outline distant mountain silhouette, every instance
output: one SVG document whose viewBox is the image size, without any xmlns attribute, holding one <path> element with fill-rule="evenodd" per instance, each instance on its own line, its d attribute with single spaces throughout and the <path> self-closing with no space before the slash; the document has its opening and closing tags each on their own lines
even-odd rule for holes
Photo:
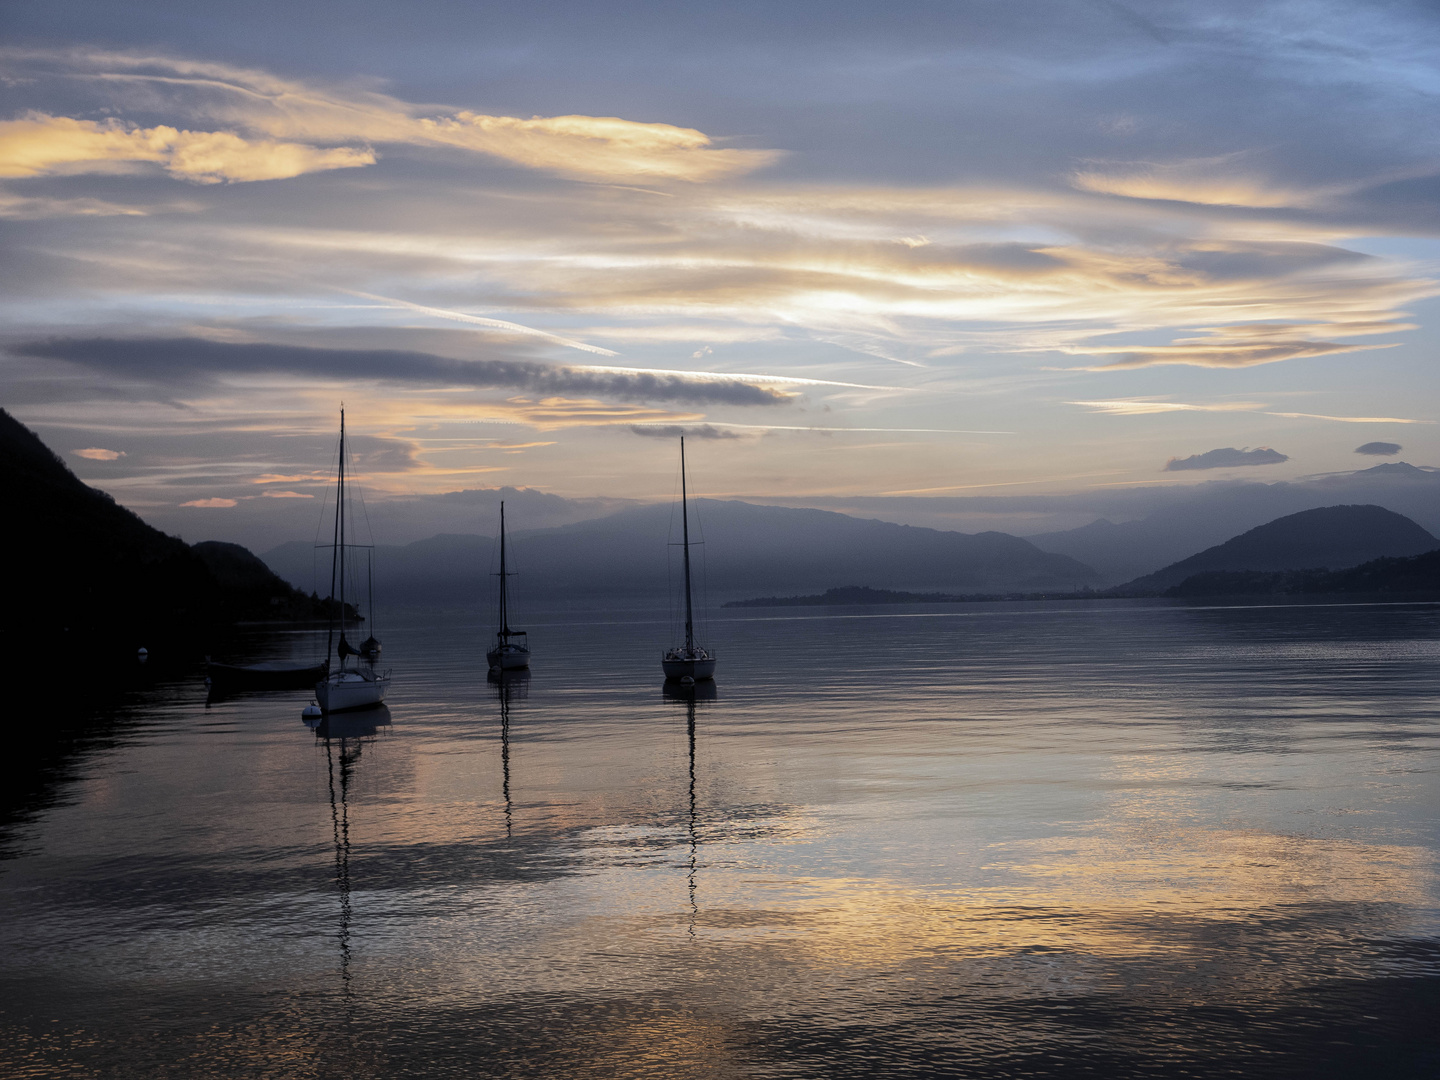
<svg viewBox="0 0 1440 1080">
<path fill-rule="evenodd" d="M 1344 570 L 1242 571 L 1207 571 L 1193 575 L 1165 592 L 1170 597 L 1205 597 L 1251 595 L 1314 595 L 1355 594 L 1429 596 L 1440 595 L 1440 549 L 1407 558 L 1380 558 Z"/>
<path fill-rule="evenodd" d="M 767 591 L 823 590 L 836 580 L 868 580 L 877 588 L 929 591 L 1033 590 L 1091 584 L 1101 580 L 1095 571 L 1072 558 L 1042 552 L 1025 540 L 1003 533 L 963 534 L 857 518 L 832 512 L 710 500 L 693 500 L 692 537 L 707 541 L 697 552 L 709 597 L 716 602 Z M 524 531 L 522 522 L 514 521 L 510 552 L 520 573 L 517 595 L 560 598 L 663 594 L 672 587 L 667 562 L 678 557 L 668 544 L 679 540 L 679 511 L 666 504 L 629 509 L 607 517 L 543 530 Z M 487 590 L 493 542 L 486 537 L 445 535 L 397 548 L 381 548 L 376 551 L 377 591 L 398 602 L 457 600 L 479 603 Z M 304 588 L 315 579 L 313 547 L 297 541 L 264 553 L 265 562 L 285 579 Z"/>
<path fill-rule="evenodd" d="M 1404 477 L 1433 477 L 1435 470 L 1427 468 L 1423 469 L 1404 462 L 1394 462 L 1381 464 L 1352 474 L 1357 476 Z"/>
<path fill-rule="evenodd" d="M 1167 590 L 1200 573 L 1224 571 L 1251 571 L 1270 572 L 1309 569 L 1336 570 L 1356 566 L 1377 558 L 1412 556 L 1440 547 L 1440 541 L 1408 518 L 1375 505 L 1345 505 L 1308 510 L 1282 517 L 1121 586 L 1115 592 L 1122 594 L 1153 594 Z"/>
<path fill-rule="evenodd" d="M 1082 527 L 1025 537 L 1042 550 L 1068 555 L 1097 569 L 1109 583 L 1130 581 L 1286 514 L 1340 504 L 1380 505 L 1422 523 L 1424 527 L 1440 533 L 1440 471 L 1396 461 L 1353 472 L 1268 484 L 1249 482 L 1200 484 L 1183 495 L 1172 493 L 1175 503 L 1152 510 L 1136 520 L 1098 520 Z"/>
<path fill-rule="evenodd" d="M 318 604 L 279 579 L 245 549 L 230 544 L 188 545 L 153 528 L 105 494 L 85 484 L 25 426 L 0 409 L 0 469 L 10 522 L 5 626 L 1 630 L 8 648 L 26 650 L 54 645 L 57 635 L 79 651 L 113 653 L 192 637 L 197 628 L 217 626 L 245 618 L 302 617 L 317 614 Z"/>
</svg>

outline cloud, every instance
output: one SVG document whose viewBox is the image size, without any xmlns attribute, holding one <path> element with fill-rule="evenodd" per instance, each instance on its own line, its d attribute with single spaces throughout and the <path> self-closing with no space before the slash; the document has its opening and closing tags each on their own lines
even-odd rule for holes
<svg viewBox="0 0 1440 1080">
<path fill-rule="evenodd" d="M 1220 342 L 1207 345 L 1181 344 L 1143 348 L 1109 348 L 1075 347 L 1063 349 L 1066 353 L 1088 355 L 1116 355 L 1117 359 L 1108 363 L 1081 369 L 1089 371 L 1109 371 L 1154 366 L 1179 365 L 1215 368 L 1241 368 L 1274 363 L 1287 360 L 1370 349 L 1393 347 L 1394 343 L 1361 344 L 1303 341 L 1277 341 L 1243 344 Z"/>
<path fill-rule="evenodd" d="M 262 493 L 262 497 L 288 499 L 311 499 L 315 497 L 311 494 L 303 493 L 285 490 L 267 490 Z"/>
<path fill-rule="evenodd" d="M 738 430 L 718 428 L 709 424 L 681 425 L 636 424 L 629 427 L 630 432 L 640 436 L 658 438 L 674 438 L 685 436 L 695 439 L 722 440 L 740 439 L 744 437 Z"/>
<path fill-rule="evenodd" d="M 1319 414 L 1313 414 L 1294 412 L 1267 412 L 1265 415 L 1294 419 L 1316 419 L 1336 422 L 1353 423 L 1417 424 L 1434 424 L 1433 420 L 1390 417 L 1348 417 Z"/>
<path fill-rule="evenodd" d="M 1157 401 L 1146 399 L 1119 399 L 1115 400 L 1088 400 L 1070 401 L 1066 403 L 1088 408 L 1095 412 L 1111 415 L 1147 415 L 1187 411 L 1219 412 L 1260 410 L 1264 408 L 1263 404 L 1251 402 L 1236 402 L 1202 405 Z"/>
<path fill-rule="evenodd" d="M 716 149 L 708 136 L 698 130 L 657 123 L 642 123 L 618 118 L 576 115 L 523 119 L 461 111 L 450 117 L 418 119 L 415 141 L 427 141 L 493 155 L 521 165 L 590 180 L 656 179 L 703 182 L 754 170 L 775 161 L 781 154 L 768 150 Z"/>
<path fill-rule="evenodd" d="M 82 458 L 99 461 L 113 461 L 127 455 L 122 451 L 117 451 L 101 448 L 86 448 L 73 451 L 76 455 Z"/>
<path fill-rule="evenodd" d="M 1307 413 L 1270 411 L 1265 404 L 1253 402 L 1236 402 L 1202 405 L 1158 401 L 1142 398 L 1089 401 L 1071 401 L 1066 403 L 1088 408 L 1095 412 L 1111 415 L 1145 415 L 1188 411 L 1221 412 L 1239 411 L 1243 412 L 1258 411 L 1263 415 L 1291 419 L 1312 419 L 1350 423 L 1431 424 L 1430 420 L 1389 417 L 1348 417 Z"/>
<path fill-rule="evenodd" d="M 1240 152 L 1208 158 L 1185 159 L 1169 162 L 1096 162 L 1094 167 L 1078 170 L 1071 177 L 1071 184 L 1079 190 L 1138 199 L 1187 202 L 1208 206 L 1258 208 L 1307 207 L 1320 201 L 1331 192 L 1277 184 L 1248 162 L 1252 155 Z"/>
<path fill-rule="evenodd" d="M 0 190 L 0 217 L 23 220 L 35 220 L 60 217 L 108 217 L 119 216 L 142 217 L 150 213 L 147 209 L 119 204 L 95 198 L 55 198 L 40 196 L 23 196 Z"/>
<path fill-rule="evenodd" d="M 183 507 L 202 508 L 234 508 L 237 504 L 236 499 L 217 497 L 189 501 L 179 504 Z"/>
<path fill-rule="evenodd" d="M 1314 340 L 1310 335 L 1314 330 L 1323 329 L 1346 336 L 1362 336 L 1414 329 L 1412 325 L 1393 319 L 1341 319 L 1327 326 L 1308 323 L 1251 322 L 1209 327 L 1197 336 L 1179 338 L 1170 345 L 1143 347 L 1107 346 L 1071 346 L 1062 351 L 1074 354 L 1118 357 L 1109 363 L 1086 369 L 1096 371 L 1167 365 L 1183 365 L 1218 368 L 1243 368 L 1299 358 L 1370 349 L 1393 347 L 1395 343 L 1359 344 Z"/>
<path fill-rule="evenodd" d="M 1354 452 L 1362 455 L 1391 456 L 1398 454 L 1402 449 L 1402 445 L 1388 442 L 1376 441 L 1366 443 L 1356 448 Z"/>
<path fill-rule="evenodd" d="M 224 133 L 179 131 L 169 127 L 129 131 L 117 121 L 101 124 L 62 117 L 36 116 L 53 124 L 49 142 L 73 142 L 69 153 L 91 155 L 77 160 L 165 160 L 171 171 L 186 178 L 269 179 L 310 171 L 374 163 L 373 144 L 445 147 L 498 158 L 518 165 L 591 181 L 627 180 L 705 182 L 753 171 L 779 159 L 780 151 L 717 147 L 710 136 L 698 130 L 664 123 L 581 115 L 516 117 L 411 103 L 379 92 L 327 87 L 218 63 L 94 50 L 59 52 L 32 51 L 11 54 L 11 66 L 69 79 L 103 82 L 118 101 L 128 97 L 150 110 L 163 105 L 261 137 L 251 142 Z M 364 148 L 317 149 L 310 143 L 361 142 Z M 214 171 L 222 160 L 225 174 Z"/>
<path fill-rule="evenodd" d="M 1269 448 L 1244 449 L 1222 448 L 1181 459 L 1171 458 L 1162 471 L 1185 471 L 1258 465 L 1278 464 L 1289 460 L 1288 456 Z"/>
<path fill-rule="evenodd" d="M 179 130 L 173 127 L 129 128 L 116 118 L 101 123 L 33 112 L 23 119 L 0 122 L 0 177 L 18 178 L 53 173 L 103 171 L 127 162 L 160 163 L 172 176 L 198 183 L 243 182 L 289 178 L 307 173 L 374 164 L 375 154 L 368 149 L 322 148 L 298 143 L 246 139 L 229 132 Z"/>
<path fill-rule="evenodd" d="M 129 339 L 103 338 L 55 338 L 16 345 L 9 350 L 20 356 L 64 360 L 113 374 L 171 385 L 206 385 L 218 378 L 260 373 L 332 380 L 368 380 L 524 390 L 554 398 L 569 395 L 721 405 L 782 405 L 791 400 L 791 395 L 768 386 L 731 377 L 665 372 L 589 370 L 510 360 L 461 360 L 423 352 L 329 348 L 253 343 L 224 342 L 193 338 Z"/>
</svg>

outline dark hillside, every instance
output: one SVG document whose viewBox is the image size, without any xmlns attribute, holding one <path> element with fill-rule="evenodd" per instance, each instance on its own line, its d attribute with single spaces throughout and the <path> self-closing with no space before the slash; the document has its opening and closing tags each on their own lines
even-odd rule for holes
<svg viewBox="0 0 1440 1080">
<path fill-rule="evenodd" d="M 83 651 L 90 657 L 132 655 L 141 644 L 154 651 L 162 642 L 184 642 L 191 651 L 204 646 L 196 633 L 244 618 L 306 617 L 317 613 L 318 605 L 272 575 L 250 553 L 234 545 L 200 545 L 202 552 L 149 526 L 109 496 L 86 485 L 26 427 L 0 409 L 0 480 L 9 512 L 7 616 L 0 637 L 6 650 L 68 655 Z"/>
<path fill-rule="evenodd" d="M 1338 570 L 1386 557 L 1409 557 L 1440 547 L 1440 541 L 1407 517 L 1374 505 L 1347 505 L 1311 509 L 1277 519 L 1117 588 L 1119 594 L 1154 594 L 1175 586 L 1198 573 L 1225 571 L 1255 571 L 1272 572 L 1313 569 Z"/>
<path fill-rule="evenodd" d="M 1209 571 L 1193 575 L 1165 592 L 1166 596 L 1188 598 L 1252 595 L 1315 595 L 1356 594 L 1421 597 L 1440 596 L 1440 549 L 1407 558 L 1381 558 L 1344 570 L 1242 571 Z"/>
</svg>

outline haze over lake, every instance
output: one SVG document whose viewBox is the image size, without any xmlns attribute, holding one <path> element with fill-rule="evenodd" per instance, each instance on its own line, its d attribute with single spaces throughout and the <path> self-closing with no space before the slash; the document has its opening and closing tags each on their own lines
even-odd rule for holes
<svg viewBox="0 0 1440 1080">
<path fill-rule="evenodd" d="M 399 613 L 380 625 L 397 674 L 386 711 L 346 719 L 320 739 L 299 718 L 308 693 L 241 696 L 206 707 L 198 674 L 131 691 L 66 783 L 7 834 L 0 880 L 4 1070 L 8 1076 L 836 1076 L 1432 1075 L 1440 1054 L 1432 1020 L 1440 995 L 1436 672 L 1440 606 L 1416 604 L 1228 608 L 1103 602 L 730 612 L 711 616 L 706 636 L 724 665 L 713 695 L 662 692 L 656 656 L 670 629 L 662 611 L 530 612 L 534 675 L 499 689 L 478 660 L 490 627 L 465 613 Z M 255 658 L 308 657 L 320 647 L 312 632 L 256 633 L 248 649 Z"/>
</svg>

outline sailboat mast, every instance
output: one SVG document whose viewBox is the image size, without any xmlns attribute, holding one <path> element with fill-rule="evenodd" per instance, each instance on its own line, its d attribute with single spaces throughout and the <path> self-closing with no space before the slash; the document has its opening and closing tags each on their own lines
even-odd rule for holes
<svg viewBox="0 0 1440 1080">
<path fill-rule="evenodd" d="M 344 420 L 343 404 L 341 410 L 341 430 L 339 459 L 340 463 L 339 484 L 337 492 L 336 515 L 332 540 L 332 573 L 329 594 L 331 607 L 327 636 L 326 662 L 328 666 L 330 653 L 334 645 L 335 614 L 334 609 L 337 582 L 336 578 L 340 562 L 340 546 L 341 508 L 343 504 Z M 342 610 L 341 633 L 343 637 L 343 608 Z"/>
<path fill-rule="evenodd" d="M 685 645 L 687 652 L 693 652 L 694 646 L 690 551 L 688 535 L 688 521 L 687 492 L 685 474 L 684 440 L 682 434 L 680 441 L 682 476 L 682 530 L 685 597 L 686 604 Z"/>
<path fill-rule="evenodd" d="M 501 635 L 507 642 L 509 638 L 507 592 L 508 578 L 506 564 L 505 524 L 504 504 L 502 500 L 500 507 L 500 609 Z"/>
<path fill-rule="evenodd" d="M 339 565 L 340 606 L 339 613 L 341 641 L 344 641 L 345 619 L 346 615 L 345 602 L 345 581 L 346 571 L 344 550 L 345 546 L 344 486 L 346 461 L 344 409 L 342 403 L 341 412 L 340 441 L 337 500 L 337 542 L 336 555 Z"/>
</svg>

